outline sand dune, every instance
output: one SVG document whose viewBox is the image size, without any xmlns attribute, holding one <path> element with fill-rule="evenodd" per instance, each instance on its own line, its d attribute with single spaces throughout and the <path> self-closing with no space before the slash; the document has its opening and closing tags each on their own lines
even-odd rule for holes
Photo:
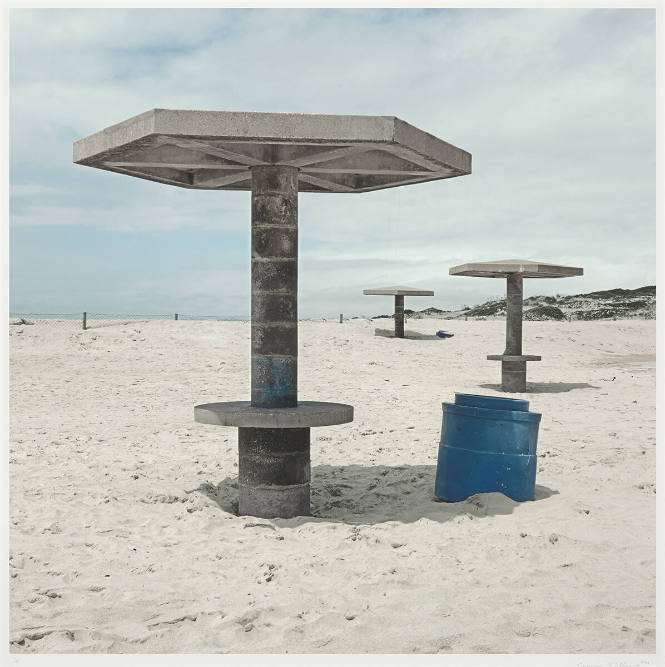
<svg viewBox="0 0 665 667">
<path fill-rule="evenodd" d="M 312 516 L 286 520 L 237 517 L 237 430 L 193 423 L 193 405 L 218 400 L 249 399 L 249 324 L 238 322 L 149 321 L 88 330 L 38 325 L 10 327 L 10 648 L 11 652 L 450 653 L 646 653 L 655 652 L 655 369 L 655 321 L 529 322 L 524 326 L 524 352 L 544 357 L 528 369 L 531 409 L 541 413 L 536 501 L 517 503 L 498 493 L 480 494 L 460 503 L 441 503 L 432 497 L 443 402 L 452 400 L 455 392 L 497 394 L 501 366 L 484 356 L 503 352 L 504 322 L 418 320 L 406 324 L 413 337 L 402 340 L 375 334 L 386 321 L 355 320 L 344 322 L 304 322 L 300 324 L 299 397 L 354 404 L 355 420 L 350 424 L 312 430 Z M 437 328 L 456 334 L 448 340 L 435 338 Z"/>
</svg>

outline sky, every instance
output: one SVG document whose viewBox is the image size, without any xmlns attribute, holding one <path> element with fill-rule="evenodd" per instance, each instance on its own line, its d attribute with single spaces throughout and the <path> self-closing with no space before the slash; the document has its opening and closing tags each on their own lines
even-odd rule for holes
<svg viewBox="0 0 665 667">
<path fill-rule="evenodd" d="M 525 294 L 571 294 L 619 287 L 635 288 L 656 283 L 656 18 L 654 9 L 360 9 L 22 9 L 10 10 L 10 127 L 9 303 L 12 313 L 115 313 L 247 316 L 250 308 L 250 193 L 189 190 L 72 164 L 72 145 L 75 140 L 153 108 L 385 115 L 396 116 L 473 154 L 472 175 L 355 195 L 300 193 L 299 316 L 373 315 L 392 312 L 392 297 L 363 296 L 362 289 L 397 284 L 435 290 L 435 296 L 406 298 L 406 308 L 458 308 L 505 295 L 504 280 L 448 276 L 448 268 L 467 262 L 516 258 L 584 267 L 584 277 L 525 281 Z"/>
</svg>

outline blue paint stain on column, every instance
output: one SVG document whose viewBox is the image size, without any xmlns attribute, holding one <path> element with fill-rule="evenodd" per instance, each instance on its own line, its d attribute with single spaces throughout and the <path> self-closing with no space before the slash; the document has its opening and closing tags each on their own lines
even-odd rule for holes
<svg viewBox="0 0 665 667">
<path fill-rule="evenodd" d="M 297 403 L 297 358 L 293 356 L 285 357 L 269 357 L 256 355 L 252 358 L 251 369 L 251 404 L 257 407 L 269 407 L 273 408 L 288 407 L 295 407 Z"/>
</svg>

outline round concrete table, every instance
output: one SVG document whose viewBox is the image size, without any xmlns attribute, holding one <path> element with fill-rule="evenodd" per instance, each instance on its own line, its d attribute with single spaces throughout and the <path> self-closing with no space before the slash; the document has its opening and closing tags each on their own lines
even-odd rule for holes
<svg viewBox="0 0 665 667">
<path fill-rule="evenodd" d="M 352 116 L 153 109 L 74 143 L 74 163 L 189 189 L 251 191 L 251 402 L 206 403 L 195 407 L 195 420 L 202 423 L 231 426 L 239 428 L 239 513 L 267 518 L 306 515 L 310 513 L 310 428 L 353 421 L 353 407 L 344 404 L 297 401 L 297 364 L 298 192 L 333 193 L 356 193 L 471 174 L 471 155 L 396 118 L 387 116 Z"/>
<path fill-rule="evenodd" d="M 512 259 L 487 262 L 478 262 L 460 265 L 449 269 L 450 275 L 498 278 L 505 278 L 507 282 L 506 317 L 506 347 L 503 355 L 488 355 L 487 360 L 500 360 L 502 364 L 502 390 L 506 392 L 526 392 L 526 361 L 541 361 L 541 356 L 522 354 L 523 278 L 558 278 L 583 275 L 583 268 L 563 266 L 526 260 Z"/>
<path fill-rule="evenodd" d="M 389 287 L 362 290 L 364 295 L 394 295 L 395 299 L 394 321 L 395 337 L 404 338 L 404 296 L 433 296 L 434 292 L 430 290 L 424 290 L 403 286 L 393 286 Z"/>
</svg>

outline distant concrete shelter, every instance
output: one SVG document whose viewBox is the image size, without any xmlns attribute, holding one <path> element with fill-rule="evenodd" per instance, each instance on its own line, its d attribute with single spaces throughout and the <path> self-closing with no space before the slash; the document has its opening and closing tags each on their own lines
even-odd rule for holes
<svg viewBox="0 0 665 667">
<path fill-rule="evenodd" d="M 395 337 L 404 338 L 404 296 L 433 296 L 435 291 L 403 286 L 391 286 L 389 287 L 367 289 L 363 290 L 363 295 L 394 295 L 394 319 Z"/>
<path fill-rule="evenodd" d="M 298 192 L 359 193 L 471 174 L 471 154 L 391 116 L 328 115 L 153 109 L 75 142 L 73 159 L 76 163 L 188 189 L 251 190 L 251 400 L 198 405 L 194 412 L 196 422 L 239 427 L 239 513 L 268 518 L 305 515 L 310 513 L 310 427 L 352 422 L 353 408 L 346 404 L 297 401 L 298 328 L 297 324 Z"/>
<path fill-rule="evenodd" d="M 583 268 L 564 266 L 527 260 L 512 259 L 494 261 L 469 263 L 449 268 L 450 275 L 498 278 L 505 278 L 507 282 L 506 317 L 506 347 L 503 355 L 487 355 L 488 360 L 500 360 L 502 364 L 502 390 L 508 392 L 526 392 L 526 361 L 541 361 L 541 356 L 522 354 L 523 288 L 523 278 L 559 278 L 583 275 Z"/>
</svg>

